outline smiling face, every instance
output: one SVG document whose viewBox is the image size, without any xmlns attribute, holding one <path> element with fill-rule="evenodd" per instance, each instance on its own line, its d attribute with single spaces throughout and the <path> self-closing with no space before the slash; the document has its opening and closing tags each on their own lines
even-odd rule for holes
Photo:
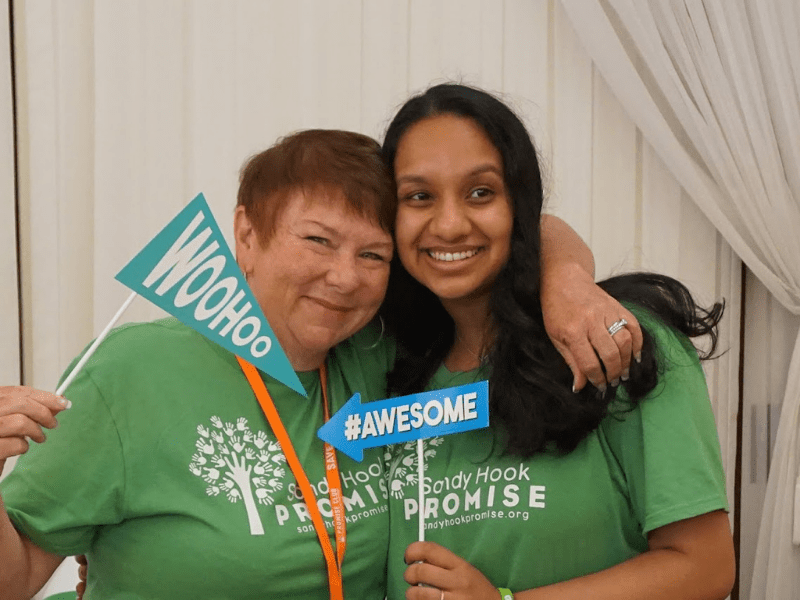
<svg viewBox="0 0 800 600">
<path fill-rule="evenodd" d="M 373 222 L 353 211 L 338 192 L 316 194 L 309 200 L 301 190 L 288 195 L 284 201 L 286 205 L 276 220 L 274 232 L 264 246 L 242 207 L 237 208 L 234 225 L 236 242 L 237 260 L 247 276 L 250 287 L 295 370 L 303 371 L 318 369 L 330 349 L 356 332 L 369 322 L 375 314 L 385 294 L 393 248 L 390 235 Z"/>
<path fill-rule="evenodd" d="M 456 301 L 487 302 L 492 284 L 509 257 L 513 215 L 503 176 L 502 157 L 484 132 L 473 120 L 449 114 L 426 118 L 410 127 L 399 141 L 394 163 L 399 203 L 396 222 L 396 238 L 398 255 L 410 274 L 437 295 L 445 306 Z"/>
</svg>

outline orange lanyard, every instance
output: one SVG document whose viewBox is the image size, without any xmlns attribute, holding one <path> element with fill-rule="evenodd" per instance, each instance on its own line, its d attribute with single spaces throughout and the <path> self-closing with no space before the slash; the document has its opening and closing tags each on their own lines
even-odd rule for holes
<svg viewBox="0 0 800 600">
<path fill-rule="evenodd" d="M 324 444 L 324 460 L 335 533 L 336 547 L 335 557 L 313 489 L 296 454 L 271 397 L 257 369 L 247 361 L 237 356 L 238 361 L 281 447 L 302 494 L 320 543 L 326 562 L 331 600 L 343 600 L 343 587 L 341 569 L 346 546 L 345 509 L 337 459 L 334 448 L 327 443 Z M 327 391 L 327 375 L 325 363 L 320 370 L 320 382 L 322 390 L 325 422 L 330 418 Z"/>
</svg>

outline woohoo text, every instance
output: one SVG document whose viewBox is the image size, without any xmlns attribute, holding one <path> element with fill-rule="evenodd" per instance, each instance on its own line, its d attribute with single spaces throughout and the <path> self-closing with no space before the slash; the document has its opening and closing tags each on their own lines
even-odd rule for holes
<svg viewBox="0 0 800 600">
<path fill-rule="evenodd" d="M 203 195 L 199 194 L 138 254 L 115 276 L 118 280 L 197 331 L 303 395 L 305 391 L 275 337 L 222 235 Z"/>
</svg>

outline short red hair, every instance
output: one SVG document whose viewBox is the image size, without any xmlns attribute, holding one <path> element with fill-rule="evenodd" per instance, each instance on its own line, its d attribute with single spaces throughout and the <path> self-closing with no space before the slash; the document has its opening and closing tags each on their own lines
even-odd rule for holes
<svg viewBox="0 0 800 600">
<path fill-rule="evenodd" d="M 248 159 L 241 171 L 237 205 L 245 208 L 246 215 L 257 231 L 261 242 L 266 244 L 274 231 L 275 225 L 286 205 L 285 200 L 292 193 L 302 191 L 308 199 L 341 197 L 354 212 L 372 221 L 389 233 L 393 233 L 397 199 L 393 181 L 381 157 L 379 144 L 373 138 L 353 132 L 315 129 L 301 131 L 282 138 L 270 148 Z"/>
</svg>

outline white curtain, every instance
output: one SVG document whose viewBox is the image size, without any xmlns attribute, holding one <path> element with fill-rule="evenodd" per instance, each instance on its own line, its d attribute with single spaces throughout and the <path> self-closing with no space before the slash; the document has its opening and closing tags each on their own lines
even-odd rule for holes
<svg viewBox="0 0 800 600">
<path fill-rule="evenodd" d="M 800 314 L 800 63 L 800 8 L 794 0 L 687 0 L 636 2 L 632 0 L 561 0 L 583 44 L 621 103 L 678 180 L 748 266 L 791 313 Z M 760 531 L 750 600 L 796 600 L 800 584 L 800 482 L 798 472 L 800 445 L 800 339 L 792 357 Z"/>
</svg>

